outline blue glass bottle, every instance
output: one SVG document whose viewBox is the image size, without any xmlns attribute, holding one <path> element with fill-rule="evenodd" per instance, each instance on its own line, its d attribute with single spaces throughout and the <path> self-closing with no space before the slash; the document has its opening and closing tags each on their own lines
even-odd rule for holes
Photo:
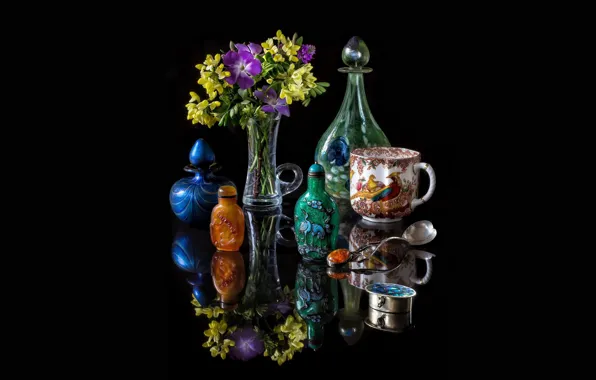
<svg viewBox="0 0 596 380">
<path fill-rule="evenodd" d="M 215 156 L 213 151 L 209 145 L 202 139 L 198 139 L 193 146 L 189 154 L 190 164 L 183 169 L 188 172 L 194 173 L 194 177 L 189 177 L 183 178 L 174 183 L 170 191 L 169 199 L 172 210 L 177 217 L 184 222 L 189 223 L 209 223 L 212 209 L 218 202 L 218 197 L 217 193 L 220 186 L 225 185 L 236 186 L 233 182 L 225 177 L 214 175 L 218 168 L 215 162 Z"/>
</svg>

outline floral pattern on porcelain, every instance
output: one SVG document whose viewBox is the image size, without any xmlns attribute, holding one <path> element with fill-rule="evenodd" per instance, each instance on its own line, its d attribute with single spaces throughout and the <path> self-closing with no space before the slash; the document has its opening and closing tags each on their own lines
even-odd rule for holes
<svg viewBox="0 0 596 380">
<path fill-rule="evenodd" d="M 411 213 L 412 200 L 417 196 L 418 182 L 418 172 L 414 172 L 414 165 L 420 161 L 420 153 L 404 148 L 362 148 L 351 151 L 350 160 L 351 173 L 350 184 L 351 203 L 353 210 L 365 217 L 388 219 L 398 219 Z"/>
</svg>

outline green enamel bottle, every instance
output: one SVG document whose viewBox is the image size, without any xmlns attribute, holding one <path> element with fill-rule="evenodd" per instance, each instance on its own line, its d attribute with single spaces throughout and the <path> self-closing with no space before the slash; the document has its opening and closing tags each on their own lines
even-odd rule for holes
<svg viewBox="0 0 596 380">
<path fill-rule="evenodd" d="M 298 250 L 304 259 L 308 261 L 323 261 L 328 253 L 336 248 L 338 235 L 339 223 L 340 218 L 338 208 L 334 199 L 325 191 L 325 172 L 322 165 L 315 163 L 308 170 L 307 191 L 301 195 L 296 204 L 294 214 L 295 232 Z"/>
</svg>

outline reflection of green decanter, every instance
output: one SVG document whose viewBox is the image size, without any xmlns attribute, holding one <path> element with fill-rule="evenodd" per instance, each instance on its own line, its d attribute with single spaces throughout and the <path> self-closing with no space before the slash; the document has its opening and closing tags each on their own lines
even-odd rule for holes
<svg viewBox="0 0 596 380">
<path fill-rule="evenodd" d="M 297 313 L 305 320 L 307 327 L 308 347 L 314 350 L 316 350 L 322 347 L 324 335 L 324 325 L 330 322 L 336 316 L 338 309 L 338 280 L 330 278 L 326 272 L 326 265 L 303 261 L 298 264 L 295 286 L 296 308 Z"/>
<path fill-rule="evenodd" d="M 364 85 L 363 73 L 369 73 L 373 69 L 363 66 L 368 63 L 370 56 L 366 45 L 359 37 L 352 37 L 342 51 L 342 60 L 349 67 L 341 67 L 339 71 L 348 74 L 347 86 L 343 102 L 337 115 L 329 127 L 320 139 L 315 152 L 315 161 L 323 165 L 326 173 L 325 187 L 328 193 L 335 197 L 348 199 L 350 191 L 349 186 L 349 159 L 350 151 L 356 148 L 369 147 L 388 147 L 392 145 L 374 119 L 367 103 Z"/>
</svg>

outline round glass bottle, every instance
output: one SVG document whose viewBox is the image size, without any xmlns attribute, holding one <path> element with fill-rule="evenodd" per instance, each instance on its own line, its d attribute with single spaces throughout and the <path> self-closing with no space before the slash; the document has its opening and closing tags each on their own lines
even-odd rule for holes
<svg viewBox="0 0 596 380">
<path fill-rule="evenodd" d="M 370 58 L 369 50 L 364 42 L 358 37 L 352 37 L 342 51 L 342 60 L 348 66 L 337 69 L 341 72 L 349 74 L 343 102 L 338 113 L 333 121 L 320 139 L 315 151 L 315 161 L 319 163 L 324 167 L 326 175 L 325 184 L 326 191 L 335 198 L 349 199 L 349 159 L 351 150 L 364 147 L 391 147 L 390 142 L 375 120 L 368 105 L 365 91 L 363 74 L 371 72 L 371 68 L 365 66 Z"/>
</svg>

